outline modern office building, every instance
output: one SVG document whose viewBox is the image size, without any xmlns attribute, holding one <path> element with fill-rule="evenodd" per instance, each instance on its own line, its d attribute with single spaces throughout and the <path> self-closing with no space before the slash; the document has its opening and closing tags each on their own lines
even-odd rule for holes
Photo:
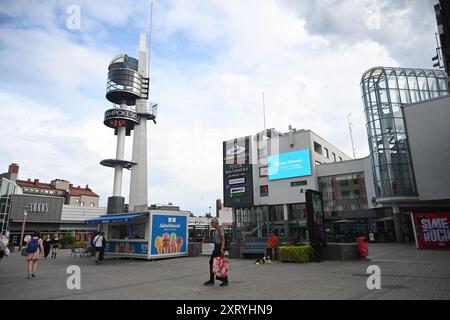
<svg viewBox="0 0 450 320">
<path fill-rule="evenodd" d="M 318 190 L 319 186 L 316 177 L 316 168 L 322 164 L 341 162 L 352 159 L 334 146 L 310 130 L 298 130 L 290 128 L 289 132 L 282 133 L 274 129 L 266 130 L 255 135 L 223 142 L 224 162 L 224 207 L 233 208 L 233 238 L 238 241 L 250 238 L 262 239 L 268 237 L 271 230 L 276 231 L 281 238 L 305 239 L 307 226 L 305 213 L 306 207 L 305 191 L 309 189 Z"/>
<path fill-rule="evenodd" d="M 386 208 L 392 208 L 397 242 L 403 242 L 402 225 L 411 230 L 409 213 L 426 210 L 446 212 L 450 212 L 450 183 L 442 179 L 450 170 L 450 162 L 446 160 L 449 153 L 450 132 L 446 123 L 450 118 L 450 112 L 448 78 L 443 71 L 403 68 L 392 68 L 376 67 L 365 72 L 361 81 L 362 93 L 366 117 L 372 170 L 375 188 L 375 202 Z"/>
</svg>

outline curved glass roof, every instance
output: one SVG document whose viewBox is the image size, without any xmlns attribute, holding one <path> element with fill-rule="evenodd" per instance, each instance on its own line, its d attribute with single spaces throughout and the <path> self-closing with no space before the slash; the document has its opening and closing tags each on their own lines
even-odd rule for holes
<svg viewBox="0 0 450 320">
<path fill-rule="evenodd" d="M 129 56 L 126 54 L 120 54 L 112 59 L 108 69 L 110 71 L 114 69 L 121 68 L 131 69 L 135 71 L 138 71 L 138 63 L 139 63 L 137 59 Z"/>
<path fill-rule="evenodd" d="M 366 81 L 371 78 L 379 78 L 383 75 L 392 76 L 410 76 L 421 77 L 425 76 L 428 77 L 443 78 L 447 78 L 445 72 L 440 70 L 426 69 L 409 68 L 393 67 L 375 67 L 366 71 L 362 76 L 361 83 Z"/>
</svg>

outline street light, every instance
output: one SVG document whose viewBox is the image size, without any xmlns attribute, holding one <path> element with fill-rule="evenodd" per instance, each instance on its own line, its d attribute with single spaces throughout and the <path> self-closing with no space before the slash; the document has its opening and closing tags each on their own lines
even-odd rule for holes
<svg viewBox="0 0 450 320">
<path fill-rule="evenodd" d="M 23 207 L 24 211 L 24 215 L 23 219 L 21 232 L 21 236 L 19 240 L 19 252 L 20 252 L 22 248 L 22 244 L 24 239 L 24 234 L 26 218 L 27 214 L 27 209 L 28 211 L 29 207 Z"/>
</svg>

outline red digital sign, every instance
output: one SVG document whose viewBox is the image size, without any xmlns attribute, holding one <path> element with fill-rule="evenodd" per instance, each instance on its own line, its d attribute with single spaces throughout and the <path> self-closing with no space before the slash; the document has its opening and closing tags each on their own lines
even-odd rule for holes
<svg viewBox="0 0 450 320">
<path fill-rule="evenodd" d="M 110 121 L 111 125 L 116 128 L 124 127 L 127 126 L 127 120 L 119 119 L 114 119 Z"/>
<path fill-rule="evenodd" d="M 450 230 L 449 226 L 450 222 L 450 213 L 413 213 L 411 214 L 413 222 L 417 248 L 422 249 L 450 249 Z"/>
</svg>

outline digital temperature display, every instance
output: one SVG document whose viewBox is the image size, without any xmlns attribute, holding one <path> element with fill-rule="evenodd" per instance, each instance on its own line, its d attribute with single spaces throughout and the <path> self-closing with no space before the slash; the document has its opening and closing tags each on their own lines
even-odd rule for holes
<svg viewBox="0 0 450 320">
<path fill-rule="evenodd" d="M 127 120 L 117 119 L 113 119 L 115 120 L 111 120 L 110 123 L 113 127 L 118 128 L 127 126 Z"/>
</svg>

